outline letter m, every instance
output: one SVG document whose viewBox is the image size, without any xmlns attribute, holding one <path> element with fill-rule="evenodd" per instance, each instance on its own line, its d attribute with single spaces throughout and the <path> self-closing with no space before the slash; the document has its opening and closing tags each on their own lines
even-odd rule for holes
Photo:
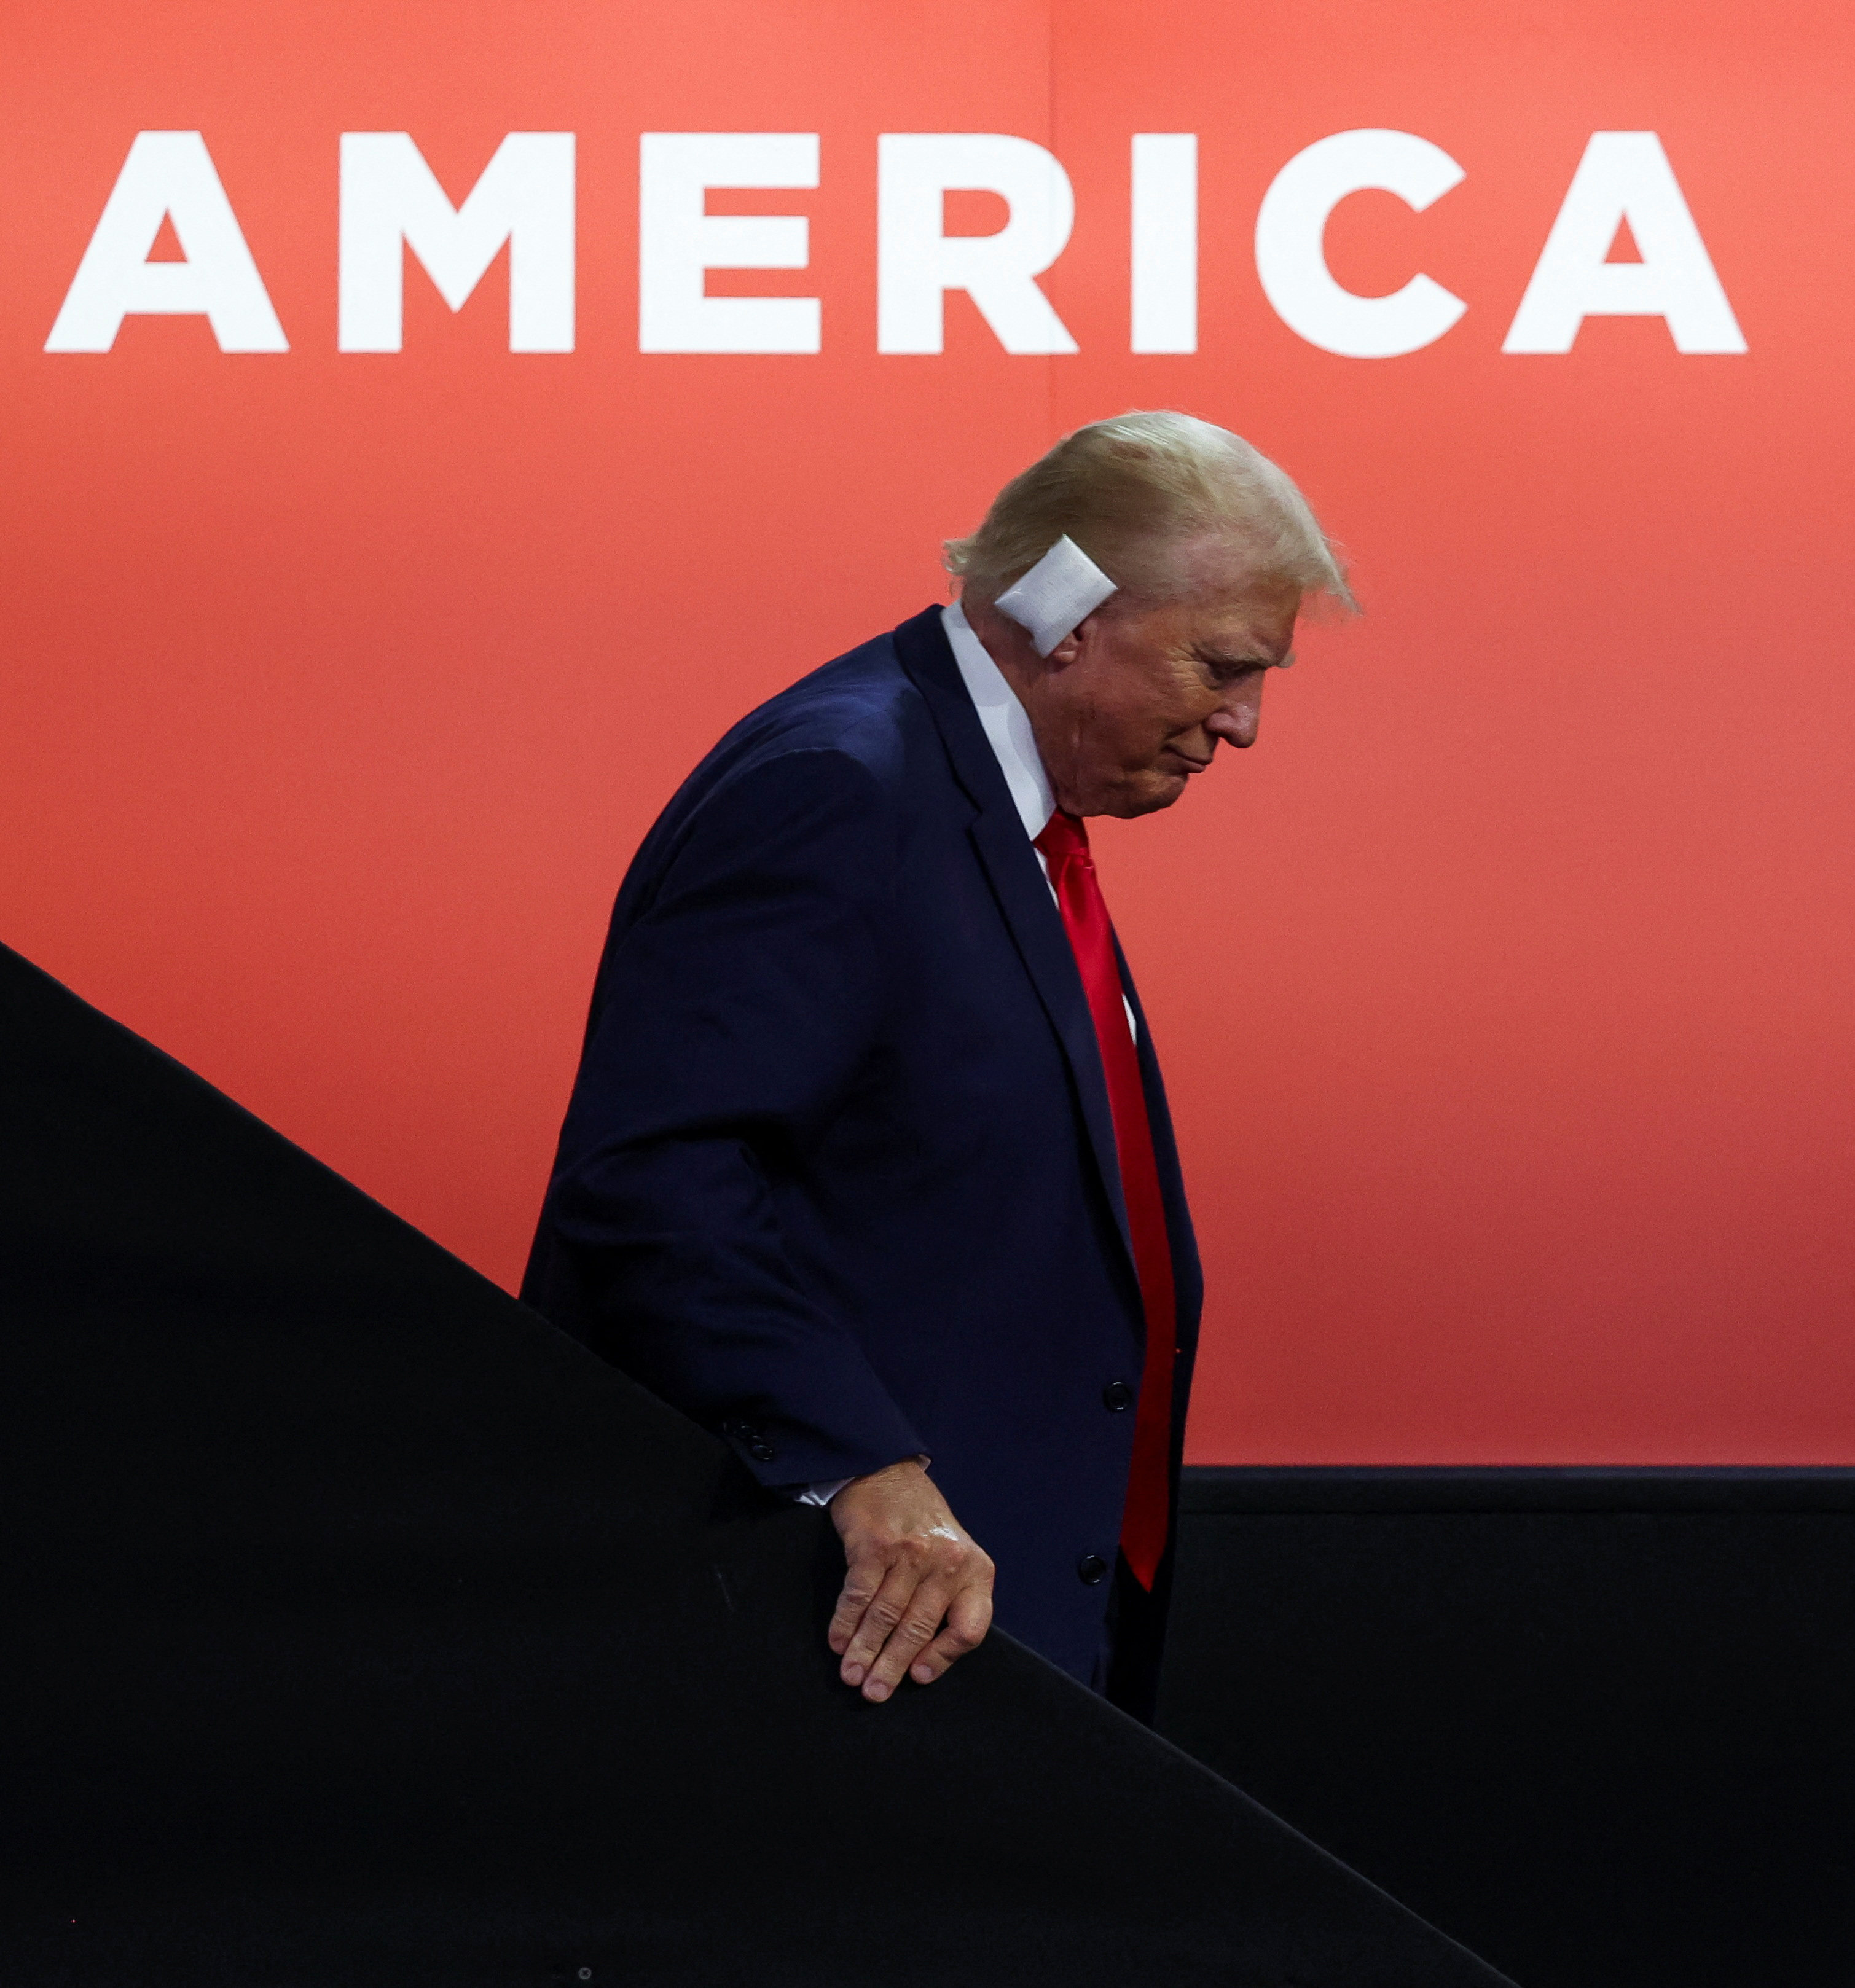
<svg viewBox="0 0 1855 1988">
<path fill-rule="evenodd" d="M 570 133 L 513 133 L 507 134 L 460 208 L 455 208 L 408 133 L 344 133 L 340 140 L 339 349 L 345 352 L 398 352 L 402 348 L 404 245 L 411 248 L 453 313 L 461 309 L 503 245 L 509 244 L 509 350 L 513 352 L 571 352 L 574 342 L 574 136 Z"/>
</svg>

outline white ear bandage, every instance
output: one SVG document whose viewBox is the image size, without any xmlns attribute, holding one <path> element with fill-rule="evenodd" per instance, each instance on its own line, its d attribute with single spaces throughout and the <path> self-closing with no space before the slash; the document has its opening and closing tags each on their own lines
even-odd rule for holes
<svg viewBox="0 0 1855 1988">
<path fill-rule="evenodd" d="M 1044 658 L 1089 614 L 1116 591 L 1116 586 L 1067 535 L 1060 537 L 1048 553 L 994 603 L 998 610 L 1027 630 L 1037 653 Z"/>
</svg>

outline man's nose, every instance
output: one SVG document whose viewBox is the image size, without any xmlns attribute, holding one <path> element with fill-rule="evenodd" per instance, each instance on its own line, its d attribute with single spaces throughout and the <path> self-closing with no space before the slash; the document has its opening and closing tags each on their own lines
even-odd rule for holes
<svg viewBox="0 0 1855 1988">
<path fill-rule="evenodd" d="M 1206 728 L 1217 740 L 1241 749 L 1253 745 L 1258 734 L 1264 672 L 1259 670 L 1232 688 L 1212 715 L 1206 720 Z"/>
</svg>

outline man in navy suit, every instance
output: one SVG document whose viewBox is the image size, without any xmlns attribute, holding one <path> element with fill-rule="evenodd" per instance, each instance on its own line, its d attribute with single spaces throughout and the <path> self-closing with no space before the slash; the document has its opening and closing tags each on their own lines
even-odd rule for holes
<svg viewBox="0 0 1855 1988">
<path fill-rule="evenodd" d="M 1171 805 L 1224 745 L 1253 742 L 1266 671 L 1285 666 L 1304 600 L 1349 596 L 1330 546 L 1289 478 L 1227 431 L 1179 414 L 1132 414 L 1078 430 L 1006 487 L 973 537 L 948 545 L 960 604 L 926 610 L 810 675 L 738 723 L 689 776 L 641 845 L 620 892 L 523 1296 L 563 1327 L 722 1438 L 768 1491 L 828 1505 L 846 1551 L 847 1576 L 828 1636 L 845 1683 L 880 1702 L 906 1677 L 928 1684 L 985 1635 L 994 1614 L 1011 1632 L 1140 1717 L 1150 1717 L 1163 1625 L 1178 1466 L 1202 1292 L 1157 1060 L 1088 857 L 1085 816 L 1141 815 Z"/>
</svg>

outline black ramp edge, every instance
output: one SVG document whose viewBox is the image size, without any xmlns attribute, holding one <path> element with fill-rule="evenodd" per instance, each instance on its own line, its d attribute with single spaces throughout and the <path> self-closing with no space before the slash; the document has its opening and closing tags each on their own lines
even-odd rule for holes
<svg viewBox="0 0 1855 1988">
<path fill-rule="evenodd" d="M 0 1401 L 8 1611 L 0 1976 L 12 1988 L 269 1988 L 269 1984 L 611 1984 L 1278 1983 L 1289 1988 L 1468 1988 L 1502 1978 L 1220 1780 L 1000 1636 L 936 1686 L 871 1709 L 837 1684 L 820 1641 L 838 1561 L 824 1515 L 767 1503 L 716 1443 L 187 1072 L 0 948 L 0 1273 L 6 1361 Z"/>
</svg>

